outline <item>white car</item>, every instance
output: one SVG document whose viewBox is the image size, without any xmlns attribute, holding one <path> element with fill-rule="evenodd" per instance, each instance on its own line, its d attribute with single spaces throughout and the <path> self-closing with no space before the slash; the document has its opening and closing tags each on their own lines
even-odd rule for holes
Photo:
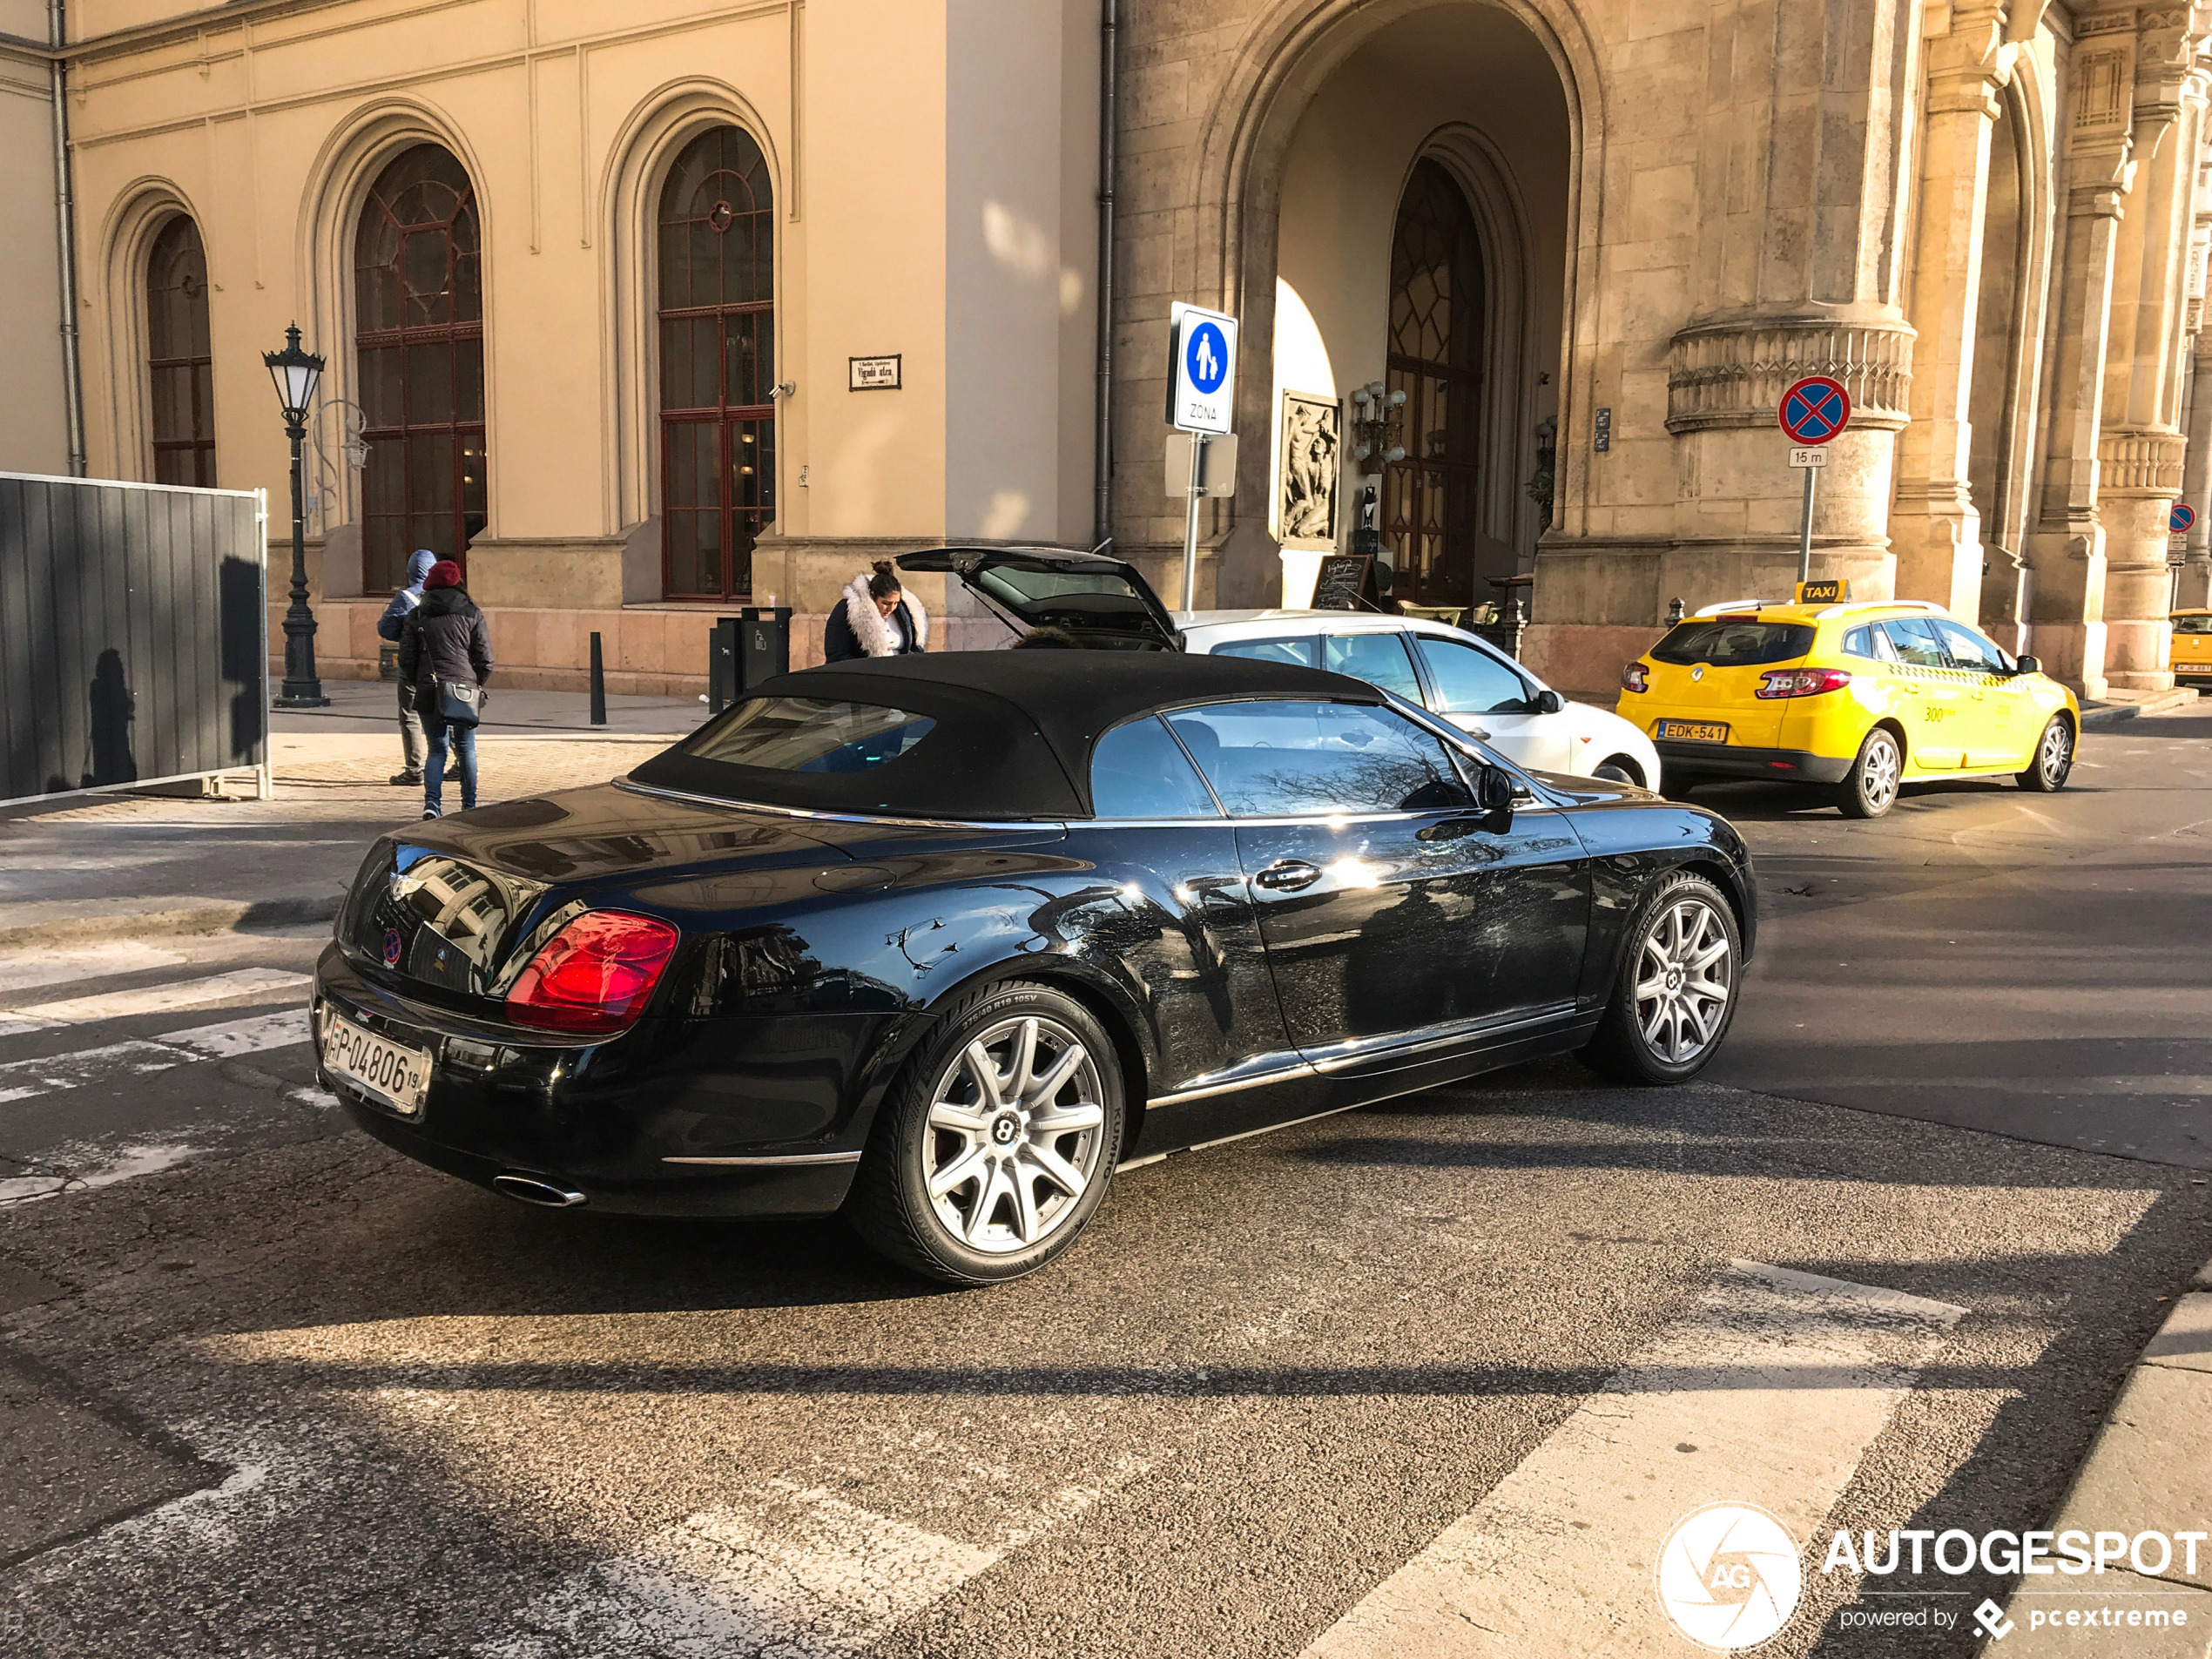
<svg viewBox="0 0 2212 1659">
<path fill-rule="evenodd" d="M 1526 769 L 1604 779 L 1655 791 L 1661 786 L 1661 760 L 1651 741 L 1635 726 L 1608 711 L 1567 702 L 1504 653 L 1467 631 L 1418 617 L 1327 610 L 1217 610 L 1171 615 L 1136 569 L 1100 553 L 1049 547 L 944 547 L 900 556 L 900 569 L 950 574 L 1032 643 L 1129 650 L 1172 650 L 1278 660 L 1332 671 L 1372 683 L 1444 718 Z"/>
<path fill-rule="evenodd" d="M 1336 611 L 1276 610 L 1178 612 L 1176 617 L 1187 652 L 1257 658 L 1321 668 L 1368 681 L 1438 713 L 1522 767 L 1599 778 L 1658 790 L 1662 765 L 1653 743 L 1635 725 L 1608 711 L 1566 701 L 1507 655 L 1478 637 L 1441 623 L 1398 616 Z"/>
</svg>

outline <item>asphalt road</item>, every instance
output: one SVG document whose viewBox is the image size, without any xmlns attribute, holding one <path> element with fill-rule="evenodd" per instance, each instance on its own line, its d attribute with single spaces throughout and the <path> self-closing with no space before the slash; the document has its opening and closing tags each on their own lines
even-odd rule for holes
<svg viewBox="0 0 2212 1659">
<path fill-rule="evenodd" d="M 1064 1656 L 1516 1653 L 1682 1652 L 1651 1596 L 1654 1540 L 1696 1501 L 1764 1501 L 1797 1530 L 2031 1527 L 2052 1514 L 2124 1370 L 2212 1242 L 2202 1108 L 2212 1078 L 2188 1014 L 2204 1006 L 2212 718 L 2151 718 L 2087 742 L 2074 792 L 1928 788 L 1869 826 L 1763 786 L 1700 792 L 1754 838 L 1769 915 L 1731 1043 L 1703 1082 L 1668 1092 L 1606 1089 L 1561 1061 L 1130 1171 L 1081 1246 L 1046 1274 L 988 1293 L 941 1292 L 877 1264 L 834 1224 L 664 1225 L 525 1210 L 401 1161 L 339 1126 L 281 1022 L 298 973 L 313 939 L 138 941 L 185 961 L 52 961 L 43 987 L 0 982 L 0 1635 L 22 1653 Z M 1771 1653 L 1963 1654 L 1988 1577 L 1871 1581 L 1817 1573 Z M 1914 1592 L 1951 1627 L 1846 1633 L 1836 1615 L 1875 1588 Z M 88 997 L 201 996 L 232 987 L 225 1001 L 122 1014 Z"/>
</svg>

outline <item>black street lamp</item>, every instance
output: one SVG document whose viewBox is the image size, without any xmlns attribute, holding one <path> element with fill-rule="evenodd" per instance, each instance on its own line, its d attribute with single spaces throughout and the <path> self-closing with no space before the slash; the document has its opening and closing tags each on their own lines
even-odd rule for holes
<svg viewBox="0 0 2212 1659">
<path fill-rule="evenodd" d="M 273 706 L 281 709 L 321 707 L 331 700 L 322 693 L 315 665 L 314 640 L 318 627 L 307 601 L 308 585 L 305 569 L 302 443 L 314 392 L 326 361 L 321 356 L 300 349 L 301 332 L 294 323 L 287 328 L 285 350 L 263 354 L 281 406 L 291 448 L 292 528 L 293 561 L 289 606 L 282 624 L 286 637 L 286 674 Z"/>
</svg>

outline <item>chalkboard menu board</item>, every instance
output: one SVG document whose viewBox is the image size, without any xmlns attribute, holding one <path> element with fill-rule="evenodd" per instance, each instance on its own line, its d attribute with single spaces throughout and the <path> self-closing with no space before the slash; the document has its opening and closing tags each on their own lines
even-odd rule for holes
<svg viewBox="0 0 2212 1659">
<path fill-rule="evenodd" d="M 1314 609 L 1347 610 L 1358 610 L 1371 558 L 1365 555 L 1330 555 L 1323 558 L 1315 586 L 1312 604 Z"/>
</svg>

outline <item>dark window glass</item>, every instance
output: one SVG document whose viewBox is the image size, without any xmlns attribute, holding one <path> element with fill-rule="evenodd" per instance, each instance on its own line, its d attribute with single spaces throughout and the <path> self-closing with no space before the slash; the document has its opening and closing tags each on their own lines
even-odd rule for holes
<svg viewBox="0 0 2212 1659">
<path fill-rule="evenodd" d="M 2013 669 L 2000 649 L 1994 643 L 1953 622 L 1932 619 L 1929 623 L 1942 641 L 1952 667 L 1993 675 L 2009 675 Z"/>
<path fill-rule="evenodd" d="M 695 758 L 772 770 L 833 773 L 864 772 L 900 759 L 921 742 L 936 725 L 930 717 L 887 706 L 796 698 L 762 698 L 740 703 L 729 718 L 685 745 L 684 752 Z"/>
<path fill-rule="evenodd" d="M 1101 738 L 1094 750 L 1090 766 L 1094 813 L 1100 819 L 1194 818 L 1219 816 L 1216 804 L 1184 751 L 1157 718 L 1149 717 L 1118 726 Z"/>
<path fill-rule="evenodd" d="M 1888 620 L 1880 625 L 1903 664 L 1941 669 L 1949 665 L 1939 637 L 1925 621 L 1916 618 Z"/>
<path fill-rule="evenodd" d="M 421 547 L 465 565 L 468 545 L 487 523 L 482 298 L 477 205 L 471 183 L 458 160 L 441 146 L 424 143 L 401 152 L 379 175 L 362 209 L 355 247 L 356 349 L 368 457 L 363 481 L 363 585 L 368 592 L 387 592 L 403 583 L 407 555 Z"/>
<path fill-rule="evenodd" d="M 181 215 L 172 219 L 156 237 L 150 252 L 147 272 L 148 359 L 155 482 L 204 487 L 216 485 L 209 313 L 205 249 L 194 222 Z"/>
<path fill-rule="evenodd" d="M 658 223 L 663 517 L 665 587 L 670 597 L 723 598 L 747 595 L 752 586 L 751 556 L 758 536 L 775 517 L 773 205 L 767 166 L 755 139 L 738 127 L 711 128 L 689 143 L 675 159 L 660 198 Z"/>
<path fill-rule="evenodd" d="M 1420 687 L 1401 633 L 1395 631 L 1325 636 L 1323 667 L 1329 671 L 1367 681 L 1417 704 L 1422 701 Z"/>
<path fill-rule="evenodd" d="M 1240 817 L 1311 816 L 1459 808 L 1471 804 L 1467 789 L 1440 742 L 1388 708 L 1330 703 L 1251 701 L 1213 705 L 1168 717 L 1231 813 Z"/>
<path fill-rule="evenodd" d="M 1812 625 L 1724 618 L 1710 618 L 1685 622 L 1670 631 L 1650 653 L 1656 661 L 1680 665 L 1703 664 L 1717 666 L 1746 666 L 1783 662 L 1803 657 L 1813 644 L 1816 631 Z"/>
<path fill-rule="evenodd" d="M 2212 634 L 2212 615 L 2175 617 L 2172 621 L 2172 630 L 2175 634 L 2188 635 Z"/>
<path fill-rule="evenodd" d="M 1318 667 L 1318 639 L 1313 637 L 1232 640 L 1214 646 L 1211 654 L 1258 660 L 1285 663 L 1305 667 Z"/>
<path fill-rule="evenodd" d="M 1530 705 L 1527 685 L 1514 671 L 1479 648 L 1454 641 L 1415 634 L 1415 641 L 1437 689 L 1437 711 L 1453 713 L 1500 713 L 1528 711 Z"/>
<path fill-rule="evenodd" d="M 1474 598 L 1484 313 L 1483 263 L 1475 220 L 1457 183 L 1440 163 L 1425 158 L 1416 164 L 1399 207 L 1392 249 L 1387 388 L 1406 399 L 1398 409 L 1406 456 L 1386 468 L 1381 526 L 1399 586 L 1393 592 L 1422 604 L 1467 605 Z"/>
</svg>

